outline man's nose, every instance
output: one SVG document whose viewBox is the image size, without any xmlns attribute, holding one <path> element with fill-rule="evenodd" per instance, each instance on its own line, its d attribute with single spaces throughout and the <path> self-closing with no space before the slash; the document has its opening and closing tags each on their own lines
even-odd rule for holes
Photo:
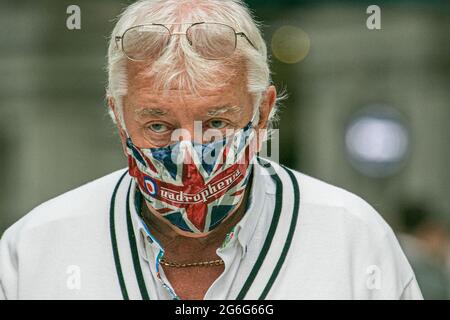
<svg viewBox="0 0 450 320">
<path fill-rule="evenodd" d="M 198 143 L 202 143 L 204 142 L 203 135 L 204 137 L 203 126 L 203 121 L 199 121 L 195 120 L 197 121 L 188 122 L 184 124 L 179 128 L 173 131 L 172 136 L 172 140 L 175 141 L 190 141 Z"/>
</svg>

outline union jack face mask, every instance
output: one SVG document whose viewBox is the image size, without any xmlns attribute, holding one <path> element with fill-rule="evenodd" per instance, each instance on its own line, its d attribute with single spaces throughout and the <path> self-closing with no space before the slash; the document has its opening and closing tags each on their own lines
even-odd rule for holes
<svg viewBox="0 0 450 320">
<path fill-rule="evenodd" d="M 197 234 L 207 233 L 215 228 L 241 204 L 252 168 L 251 164 L 256 152 L 256 134 L 253 123 L 255 117 L 243 128 L 219 141 L 203 144 L 188 140 L 180 141 L 165 147 L 157 148 L 139 148 L 133 144 L 131 138 L 127 138 L 127 145 L 129 168 L 130 175 L 134 177 L 143 196 L 153 209 L 170 223 L 181 230 Z"/>
</svg>

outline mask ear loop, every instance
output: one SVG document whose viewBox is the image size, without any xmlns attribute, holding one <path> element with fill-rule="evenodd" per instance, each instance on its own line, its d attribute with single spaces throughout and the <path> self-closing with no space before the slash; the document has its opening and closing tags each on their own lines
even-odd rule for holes
<svg viewBox="0 0 450 320">
<path fill-rule="evenodd" d="M 250 122 L 251 123 L 251 127 L 255 128 L 259 123 L 260 117 L 260 109 L 258 105 L 255 109 L 256 109 L 254 113 L 253 114 L 252 118 Z"/>
<path fill-rule="evenodd" d="M 125 134 L 126 144 L 126 149 L 128 156 L 128 161 L 130 161 L 130 157 L 131 157 L 140 162 L 141 162 L 142 165 L 147 165 L 145 166 L 150 167 L 141 150 L 135 145 L 134 144 L 127 130 L 124 122 L 117 118 L 115 114 L 116 123 L 121 131 Z M 136 159 L 136 152 L 140 159 Z"/>
<path fill-rule="evenodd" d="M 256 109 L 252 117 L 251 124 L 251 130 L 255 130 L 254 134 L 255 134 L 254 140 L 255 138 L 257 142 L 256 142 L 257 144 L 260 138 L 258 133 L 259 131 L 260 130 L 256 130 L 260 120 L 260 107 L 259 103 L 258 103 L 255 109 Z M 252 161 L 256 161 L 256 157 L 252 159 Z M 257 151 L 256 154 L 258 153 Z"/>
<path fill-rule="evenodd" d="M 251 127 L 255 128 L 259 124 L 260 118 L 260 111 L 261 103 L 263 102 L 264 98 L 263 94 L 261 94 L 261 95 L 257 100 L 254 109 L 255 109 L 252 118 L 251 123 Z"/>
</svg>

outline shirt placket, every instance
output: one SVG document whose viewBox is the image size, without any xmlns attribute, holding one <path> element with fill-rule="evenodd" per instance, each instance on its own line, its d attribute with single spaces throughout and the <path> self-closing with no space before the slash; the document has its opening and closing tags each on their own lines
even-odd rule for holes
<svg viewBox="0 0 450 320">
<path fill-rule="evenodd" d="M 221 246 L 216 251 L 217 255 L 224 261 L 225 268 L 223 273 L 216 279 L 207 291 L 205 295 L 205 300 L 227 299 L 233 282 L 242 259 L 245 255 L 245 250 L 238 238 L 241 227 L 239 223 L 227 234 Z"/>
<path fill-rule="evenodd" d="M 165 251 L 156 239 L 154 238 L 146 227 L 144 222 L 141 221 L 145 234 L 146 242 L 145 240 L 146 256 L 148 257 L 147 261 L 150 263 L 150 268 L 154 273 L 157 280 L 166 291 L 169 295 L 171 299 L 176 300 L 180 300 L 179 296 L 175 292 L 171 286 L 168 280 L 161 269 L 160 270 L 161 266 L 160 262 L 164 255 Z"/>
</svg>

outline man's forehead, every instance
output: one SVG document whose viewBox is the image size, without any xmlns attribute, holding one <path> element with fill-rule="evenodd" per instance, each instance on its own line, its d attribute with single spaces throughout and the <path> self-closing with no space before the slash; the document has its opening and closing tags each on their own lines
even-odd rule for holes
<svg viewBox="0 0 450 320">
<path fill-rule="evenodd" d="M 195 92 L 187 90 L 154 90 L 144 87 L 143 88 L 130 90 L 125 98 L 125 104 L 133 110 L 144 109 L 149 109 L 149 111 L 142 111 L 142 114 L 162 115 L 166 113 L 170 113 L 173 109 L 186 108 L 193 110 L 197 110 L 206 111 L 210 114 L 219 114 L 227 112 L 241 112 L 242 108 L 251 105 L 251 96 L 244 90 L 232 87 L 224 88 L 217 88 L 214 90 L 199 90 Z"/>
<path fill-rule="evenodd" d="M 163 115 L 175 111 L 174 109 L 190 107 L 189 109 L 212 115 L 222 114 L 228 112 L 232 112 L 236 113 L 242 111 L 242 108 L 252 104 L 252 97 L 248 92 L 245 77 L 235 77 L 231 81 L 227 81 L 222 85 L 215 85 L 212 83 L 207 83 L 205 88 L 185 89 L 187 88 L 155 88 L 153 81 L 153 77 L 144 72 L 139 75 L 129 78 L 129 86 L 125 104 L 133 110 L 143 115 Z M 140 111 L 137 109 L 149 109 Z"/>
<path fill-rule="evenodd" d="M 143 107 L 154 106 L 160 107 L 176 105 L 185 105 L 200 106 L 204 105 L 213 106 L 221 106 L 233 104 L 240 104 L 241 101 L 245 96 L 233 90 L 219 90 L 208 92 L 177 91 L 153 90 L 142 89 L 142 90 L 129 91 L 125 98 L 129 104 L 138 105 Z"/>
<path fill-rule="evenodd" d="M 150 91 L 165 95 L 180 95 L 187 96 L 191 95 L 210 96 L 231 91 L 246 91 L 247 85 L 246 67 L 236 68 L 232 66 L 224 65 L 224 72 L 218 73 L 217 79 L 213 81 L 204 81 L 200 80 L 194 85 L 190 86 L 191 82 L 183 78 L 188 78 L 188 75 L 183 75 L 184 71 L 180 70 L 181 71 L 178 76 L 179 80 L 168 83 L 161 83 L 160 78 L 157 74 L 152 73 L 152 64 L 148 62 L 129 62 L 127 64 L 127 78 L 129 91 Z M 191 89 L 195 87 L 195 90 Z"/>
<path fill-rule="evenodd" d="M 208 88 L 202 89 L 203 88 L 193 89 L 177 89 L 179 88 L 156 89 L 151 86 L 151 83 L 145 82 L 137 86 L 130 86 L 128 92 L 134 95 L 141 95 L 150 98 L 157 99 L 161 97 L 166 100 L 176 100 L 193 99 L 197 100 L 208 99 L 212 99 L 215 97 L 221 96 L 228 93 L 232 93 L 236 94 L 235 88 L 230 85 L 212 88 Z"/>
<path fill-rule="evenodd" d="M 243 107 L 241 105 L 228 104 L 224 105 L 214 106 L 216 105 L 206 106 L 200 110 L 204 113 L 209 116 L 218 116 L 224 114 L 239 114 L 243 111 Z M 134 112 L 137 116 L 141 117 L 150 116 L 163 116 L 169 114 L 171 114 L 173 110 L 171 108 L 161 107 L 141 106 L 137 106 Z"/>
</svg>

